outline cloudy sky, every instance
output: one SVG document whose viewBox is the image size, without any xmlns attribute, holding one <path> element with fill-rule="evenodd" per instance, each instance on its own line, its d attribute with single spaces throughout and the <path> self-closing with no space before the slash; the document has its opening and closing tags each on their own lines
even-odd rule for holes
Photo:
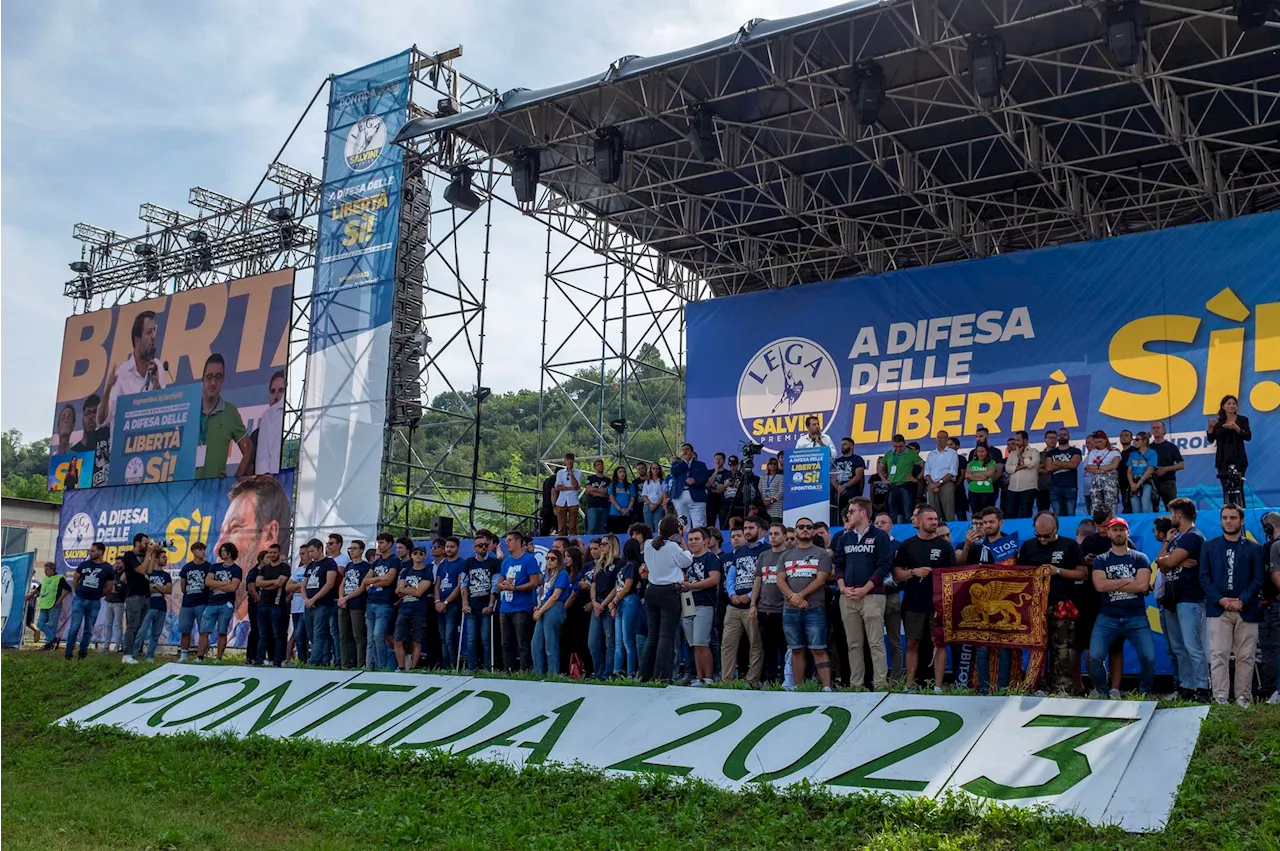
<svg viewBox="0 0 1280 851">
<path fill-rule="evenodd" d="M 46 0 L 5 4 L 0 35 L 2 118 L 0 253 L 3 376 L 0 425 L 34 437 L 49 433 L 60 341 L 70 302 L 61 295 L 69 261 L 79 258 L 79 244 L 70 238 L 73 223 L 81 221 L 126 233 L 142 232 L 137 207 L 148 201 L 184 211 L 189 188 L 198 185 L 246 198 L 323 79 L 414 45 L 429 52 L 464 45 L 459 69 L 497 89 L 544 87 L 598 73 L 622 55 L 662 53 L 728 34 L 752 17 L 776 18 L 830 5 L 822 0 L 659 0 L 644 4 L 571 0 L 548 4 L 485 0 L 456 3 L 383 2 L 368 7 L 336 2 L 136 2 L 132 0 Z M 512 237 L 496 248 L 491 287 L 485 381 L 498 391 L 538 386 L 537 327 L 529 318 L 541 315 L 545 238 L 517 220 L 502 227 Z M 322 150 L 323 100 L 281 160 L 318 175 Z"/>
</svg>

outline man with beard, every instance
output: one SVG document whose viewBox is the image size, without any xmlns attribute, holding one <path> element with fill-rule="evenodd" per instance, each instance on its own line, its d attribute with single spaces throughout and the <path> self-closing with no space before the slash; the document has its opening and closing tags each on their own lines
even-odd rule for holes
<svg viewBox="0 0 1280 851">
<path fill-rule="evenodd" d="M 167 384 L 166 376 L 160 371 L 157 359 L 157 342 L 158 328 L 155 311 L 143 310 L 135 316 L 131 329 L 132 350 L 129 358 L 113 370 L 109 375 L 104 393 L 107 399 L 106 416 L 97 418 L 108 426 L 112 423 L 117 400 L 120 396 L 129 395 L 164 388 Z"/>
<path fill-rule="evenodd" d="M 1049 677 L 1053 691 L 1064 695 L 1073 693 L 1075 676 L 1071 666 L 1071 649 L 1075 641 L 1078 612 L 1075 591 L 1078 583 L 1083 582 L 1089 575 L 1080 546 L 1073 540 L 1058 535 L 1058 518 L 1048 510 L 1038 513 L 1034 521 L 1035 537 L 1021 545 L 1016 564 L 1023 566 L 1047 566 L 1052 569 L 1048 603 L 1049 646 L 1048 651 Z"/>
<path fill-rule="evenodd" d="M 286 382 L 284 370 L 278 370 L 270 377 L 268 389 L 268 406 L 259 420 L 258 426 L 249 436 L 250 451 L 244 452 L 235 476 L 241 477 L 258 473 L 276 473 L 280 471 L 283 428 L 283 414 Z"/>
<path fill-rule="evenodd" d="M 893 574 L 897 584 L 903 588 L 902 606 L 907 638 L 906 661 L 906 681 L 908 688 L 915 689 L 921 642 L 932 638 L 934 632 L 935 612 L 931 574 L 934 568 L 950 567 L 955 564 L 955 554 L 949 542 L 938 535 L 940 523 L 938 512 L 932 507 L 922 506 L 917 515 L 917 534 L 901 543 L 895 552 Z M 946 670 L 946 646 L 941 644 L 935 644 L 933 662 L 935 691 L 941 692 Z"/>
<path fill-rule="evenodd" d="M 998 508 L 992 506 L 982 510 L 977 519 L 978 525 L 971 527 L 962 546 L 957 553 L 957 560 L 965 564 L 978 564 L 1014 566 L 1019 548 L 1019 539 L 1017 533 L 1003 534 L 1003 512 Z M 974 664 L 978 689 L 983 694 L 990 690 L 990 647 L 977 647 L 974 654 Z M 1012 671 L 1012 650 L 1000 647 L 997 652 L 996 688 L 1002 690 L 1008 687 Z"/>
<path fill-rule="evenodd" d="M 83 431 L 81 440 L 70 448 L 72 452 L 93 452 L 92 487 L 104 487 L 108 480 L 110 451 L 110 431 L 109 424 L 98 425 L 98 417 L 101 401 L 97 394 L 90 394 L 83 403 Z"/>
</svg>

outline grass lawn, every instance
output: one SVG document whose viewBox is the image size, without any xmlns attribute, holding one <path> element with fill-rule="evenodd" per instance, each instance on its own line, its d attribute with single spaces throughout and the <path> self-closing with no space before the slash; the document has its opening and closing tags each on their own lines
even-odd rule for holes
<svg viewBox="0 0 1280 851">
<path fill-rule="evenodd" d="M 679 848 L 1066 849 L 1280 849 L 1280 707 L 1213 707 L 1166 832 L 1143 837 L 1009 808 L 981 812 L 965 802 L 841 797 L 807 789 L 781 794 L 766 788 L 735 794 L 707 786 L 638 779 L 607 779 L 599 773 L 548 769 L 514 770 L 431 755 L 408 759 L 377 748 L 271 741 L 160 737 L 148 739 L 102 730 L 75 733 L 49 726 L 49 722 L 144 673 L 151 666 L 122 667 L 116 655 L 66 663 L 59 654 L 5 651 L 0 659 L 2 829 L 4 849 L 261 849 L 294 848 L 351 849 L 420 847 L 479 849 Z"/>
</svg>

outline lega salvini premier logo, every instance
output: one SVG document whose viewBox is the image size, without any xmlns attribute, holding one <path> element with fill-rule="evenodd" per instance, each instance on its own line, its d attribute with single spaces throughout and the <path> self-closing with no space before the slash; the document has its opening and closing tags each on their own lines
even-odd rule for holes
<svg viewBox="0 0 1280 851">
<path fill-rule="evenodd" d="M 840 377 L 833 359 L 823 347 L 811 340 L 800 337 L 787 337 L 770 342 L 754 355 L 741 374 L 737 395 L 738 414 L 744 432 L 751 441 L 762 444 L 768 449 L 787 448 L 805 431 L 805 419 L 811 415 L 819 416 L 823 429 L 828 428 L 839 406 L 841 393 Z"/>
<path fill-rule="evenodd" d="M 383 121 L 378 115 L 368 115 L 359 119 L 349 130 L 344 149 L 345 161 L 351 170 L 357 172 L 366 170 L 375 164 L 387 143 L 387 131 Z"/>
</svg>

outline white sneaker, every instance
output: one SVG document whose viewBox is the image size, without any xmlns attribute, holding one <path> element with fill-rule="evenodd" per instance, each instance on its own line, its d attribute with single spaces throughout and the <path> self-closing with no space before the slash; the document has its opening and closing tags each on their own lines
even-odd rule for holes
<svg viewBox="0 0 1280 851">
<path fill-rule="evenodd" d="M 1229 702 L 1227 696 L 1215 696 L 1215 702 L 1220 705 L 1228 705 Z"/>
<path fill-rule="evenodd" d="M 1251 704 L 1250 697 L 1243 695 L 1241 695 L 1236 698 L 1236 704 L 1243 708 L 1248 708 Z"/>
<path fill-rule="evenodd" d="M 823 688 L 822 686 L 822 692 L 825 693 L 832 693 L 833 691 L 832 687 L 828 686 L 824 686 Z"/>
<path fill-rule="evenodd" d="M 127 654 L 122 657 L 121 661 L 124 664 L 131 665 L 138 664 L 137 660 L 131 655 Z"/>
<path fill-rule="evenodd" d="M 1275 691 L 1268 700 L 1268 704 L 1272 705 L 1276 705 L 1280 704 L 1280 690 Z"/>
<path fill-rule="evenodd" d="M 188 660 L 189 653 L 185 651 L 181 651 L 178 663 L 186 663 Z"/>
<path fill-rule="evenodd" d="M 933 689 L 934 693 L 938 695 L 944 694 L 944 690 L 942 686 L 935 685 Z"/>
<path fill-rule="evenodd" d="M 797 690 L 796 686 L 792 684 L 791 685 L 785 684 L 782 687 L 783 690 L 789 692 L 794 692 Z"/>
<path fill-rule="evenodd" d="M 688 687 L 701 688 L 705 688 L 706 684 L 703 680 L 695 679 L 688 683 Z"/>
<path fill-rule="evenodd" d="M 713 686 L 716 682 L 714 678 L 704 678 L 703 681 L 707 686 Z"/>
</svg>

